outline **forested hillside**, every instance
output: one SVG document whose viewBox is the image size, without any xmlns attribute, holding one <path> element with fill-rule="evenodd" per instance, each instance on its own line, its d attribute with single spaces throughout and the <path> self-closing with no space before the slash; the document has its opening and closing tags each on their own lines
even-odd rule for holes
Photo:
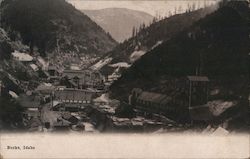
<svg viewBox="0 0 250 159">
<path fill-rule="evenodd" d="M 156 21 L 148 27 L 142 25 L 137 32 L 135 32 L 133 37 L 120 44 L 111 51 L 107 53 L 107 55 L 103 59 L 112 58 L 112 61 L 108 64 L 114 64 L 120 62 L 125 62 L 129 64 L 133 63 L 137 60 L 143 55 L 147 52 L 156 47 L 162 43 L 170 39 L 180 32 L 189 27 L 195 22 L 204 17 L 208 14 L 212 12 L 216 9 L 216 6 L 211 6 L 194 11 L 187 11 L 186 13 L 174 15 L 168 18 L 163 19 L 159 21 Z M 114 68 L 111 68 L 107 65 L 100 70 L 105 74 L 111 74 L 114 70 Z"/>
<path fill-rule="evenodd" d="M 11 40 L 21 39 L 23 43 L 29 46 L 32 53 L 36 47 L 39 53 L 44 57 L 48 53 L 54 52 L 56 51 L 64 53 L 74 52 L 80 54 L 88 54 L 92 55 L 101 54 L 110 50 L 116 45 L 116 42 L 100 27 L 88 17 L 68 3 L 64 0 L 4 0 L 1 4 L 0 11 L 1 9 L 1 26 L 7 31 L 10 36 Z"/>
<path fill-rule="evenodd" d="M 114 83 L 111 89 L 114 96 L 120 99 L 126 99 L 132 88 L 139 87 L 145 90 L 149 90 L 157 92 L 166 93 L 171 92 L 171 85 L 173 80 L 178 80 L 188 75 L 196 75 L 196 74 L 208 76 L 211 81 L 211 89 L 220 88 L 222 95 L 225 96 L 232 95 L 238 97 L 245 95 L 248 84 L 249 66 L 248 54 L 250 49 L 249 40 L 249 16 L 250 14 L 248 5 L 244 2 L 233 2 L 221 7 L 215 12 L 203 18 L 190 27 L 179 33 L 168 41 L 164 42 L 154 49 L 145 54 L 142 58 L 135 62 L 122 76 L 118 81 Z"/>
</svg>

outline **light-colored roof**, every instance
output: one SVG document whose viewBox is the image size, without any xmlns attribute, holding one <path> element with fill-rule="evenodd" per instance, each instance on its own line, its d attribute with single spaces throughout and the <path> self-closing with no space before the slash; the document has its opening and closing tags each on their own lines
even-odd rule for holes
<svg viewBox="0 0 250 159">
<path fill-rule="evenodd" d="M 50 85 L 43 83 L 44 84 L 40 84 L 36 89 L 36 91 L 45 92 L 52 92 L 55 88 L 55 86 L 51 85 Z"/>
<path fill-rule="evenodd" d="M 13 91 L 9 91 L 9 94 L 14 98 L 18 98 L 19 96 Z"/>
<path fill-rule="evenodd" d="M 204 76 L 187 76 L 187 78 L 191 81 L 201 81 L 208 82 L 209 81 L 208 77 Z"/>
<path fill-rule="evenodd" d="M 71 70 L 81 70 L 79 66 L 77 65 L 73 65 L 73 63 L 70 67 Z"/>
<path fill-rule="evenodd" d="M 30 64 L 30 66 L 34 71 L 38 71 L 39 70 L 38 66 L 34 64 Z"/>
<path fill-rule="evenodd" d="M 12 53 L 12 57 L 13 56 L 19 60 L 20 61 L 26 62 L 24 61 L 28 62 L 33 60 L 33 57 L 26 53 L 21 53 L 17 51 L 16 51 Z"/>
<path fill-rule="evenodd" d="M 228 101 L 217 100 L 213 101 L 209 101 L 207 104 L 199 106 L 191 107 L 189 108 L 191 117 L 194 120 L 210 120 L 214 118 L 219 117 L 221 115 L 230 108 L 236 106 L 237 104 L 237 102 L 235 101 Z"/>
</svg>

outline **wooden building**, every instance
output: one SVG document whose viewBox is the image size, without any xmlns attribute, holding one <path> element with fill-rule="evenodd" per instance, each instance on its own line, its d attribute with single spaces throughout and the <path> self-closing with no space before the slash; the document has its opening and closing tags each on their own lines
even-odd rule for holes
<svg viewBox="0 0 250 159">
<path fill-rule="evenodd" d="M 183 101 L 181 99 L 183 95 L 182 93 L 174 92 L 173 93 L 169 95 L 152 92 L 143 91 L 140 89 L 136 88 L 134 89 L 133 89 L 131 94 L 129 97 L 129 104 L 133 106 L 138 110 L 151 114 L 153 113 L 166 115 L 171 118 L 173 119 L 182 120 L 182 119 L 187 117 L 188 115 L 188 110 L 186 105 L 182 105 Z"/>
<path fill-rule="evenodd" d="M 78 111 L 85 108 L 85 107 L 93 104 L 93 99 L 95 95 L 95 92 L 89 91 L 90 90 L 76 89 L 67 88 L 65 89 L 57 90 L 54 92 L 53 101 L 58 101 L 60 104 L 53 106 L 53 110 L 58 110 L 58 109 L 62 110 L 73 111 Z M 53 102 L 52 105 L 54 105 Z"/>
<path fill-rule="evenodd" d="M 129 104 L 135 106 L 135 108 L 143 111 L 151 113 L 166 114 L 175 118 L 181 119 L 186 117 L 195 119 L 197 114 L 196 112 L 200 110 L 200 106 L 204 105 L 208 102 L 209 80 L 206 76 L 188 76 L 180 80 L 173 85 L 176 85 L 171 87 L 175 88 L 168 94 L 163 94 L 152 92 L 143 91 L 142 89 L 136 88 L 133 89 L 129 98 Z M 202 121 L 202 116 L 200 117 Z"/>
<path fill-rule="evenodd" d="M 132 96 L 132 98 L 136 98 L 135 103 L 136 101 L 136 108 L 150 112 L 152 112 L 156 113 L 168 111 L 171 112 L 177 111 L 175 106 L 171 104 L 173 98 L 166 95 L 152 92 L 141 91 L 141 93 L 140 93 L 133 91 L 139 96 Z"/>
<path fill-rule="evenodd" d="M 74 89 L 67 88 L 67 89 L 60 90 L 56 90 L 54 93 L 54 100 L 56 100 L 65 103 L 73 103 L 84 104 L 88 104 L 92 103 L 93 97 L 95 93 L 95 92 L 90 91 L 86 90 Z"/>
</svg>

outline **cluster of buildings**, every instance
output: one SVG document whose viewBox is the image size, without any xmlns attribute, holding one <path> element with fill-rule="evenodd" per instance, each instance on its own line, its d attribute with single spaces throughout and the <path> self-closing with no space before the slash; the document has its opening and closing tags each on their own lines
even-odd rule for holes
<svg viewBox="0 0 250 159">
<path fill-rule="evenodd" d="M 15 95 L 16 99 L 25 110 L 23 113 L 24 120 L 27 123 L 31 122 L 33 126 L 44 125 L 44 122 L 42 118 L 44 109 L 48 112 L 57 112 L 63 110 L 63 112 L 77 112 L 82 109 L 93 104 L 93 99 L 105 92 L 104 77 L 97 71 L 86 69 L 82 70 L 75 67 L 73 67 L 70 69 L 65 69 L 57 65 L 51 64 L 41 57 L 37 55 L 32 56 L 29 54 L 16 51 L 11 54 L 12 58 L 12 63 L 5 66 L 15 69 L 17 66 L 25 71 L 23 72 L 30 72 L 30 74 L 36 76 L 33 80 L 29 79 L 25 79 L 21 80 L 17 78 L 15 74 L 3 70 L 4 75 L 3 78 L 0 78 L 0 96 L 2 93 L 2 89 L 4 85 L 9 89 L 11 93 L 10 95 Z M 63 125 L 62 122 L 56 122 L 58 127 L 65 125 L 65 121 Z M 35 83 L 33 87 L 29 87 L 33 82 Z M 49 107 L 49 109 L 45 108 L 43 107 Z M 4 70 L 8 70 L 8 68 Z"/>
<path fill-rule="evenodd" d="M 60 71 L 58 70 L 60 69 L 55 66 L 49 66 L 48 69 L 48 75 L 49 73 L 48 81 L 56 84 L 57 85 L 63 85 L 69 88 L 82 89 L 90 88 L 102 90 L 105 88 L 104 83 L 104 77 L 97 71 L 87 70 L 64 70 Z"/>
<path fill-rule="evenodd" d="M 27 111 L 23 114 L 28 117 L 35 116 L 39 118 L 41 114 L 42 105 L 49 104 L 52 111 L 61 111 L 59 110 L 74 112 L 85 109 L 86 107 L 91 106 L 98 102 L 100 103 L 99 109 L 107 114 L 112 114 L 111 116 L 113 127 L 132 126 L 137 126 L 142 128 L 142 121 L 132 120 L 121 120 L 120 118 L 114 117 L 115 110 L 111 109 L 103 104 L 103 109 L 101 106 L 103 102 L 102 98 L 98 101 L 94 101 L 95 98 L 106 92 L 106 89 L 104 84 L 105 80 L 103 76 L 96 70 L 63 69 L 59 68 L 55 65 L 50 65 L 40 57 L 35 58 L 26 53 L 14 52 L 12 55 L 13 59 L 22 63 L 30 68 L 34 72 L 40 71 L 43 72 L 44 76 L 40 82 L 41 84 L 34 90 L 30 92 L 26 91 L 24 95 L 20 95 L 18 99 L 23 107 L 27 108 Z M 135 88 L 132 90 L 128 100 L 130 105 L 134 107 L 136 111 L 145 113 L 145 115 L 150 114 L 158 114 L 166 116 L 179 121 L 183 120 L 193 122 L 200 121 L 204 122 L 213 121 L 215 117 L 209 105 L 209 99 L 210 93 L 209 86 L 210 80 L 205 76 L 195 75 L 197 76 L 188 76 L 172 84 L 173 90 L 168 94 L 164 94 L 156 92 L 145 91 L 139 88 Z M 12 82 L 11 86 L 20 86 L 22 83 L 7 72 L 8 78 Z M 2 81 L 0 81 L 0 88 L 4 87 Z M 250 111 L 250 94 L 248 99 Z M 57 126 L 59 127 L 61 122 L 57 122 Z M 65 121 L 61 126 L 65 126 Z M 0 96 L 1 94 L 1 89 L 0 90 Z"/>
<path fill-rule="evenodd" d="M 143 91 L 142 89 L 136 88 L 132 90 L 128 100 L 129 100 L 129 104 L 133 106 L 137 110 L 146 114 L 144 115 L 156 113 L 164 115 L 176 121 L 189 121 L 192 123 L 217 123 L 215 122 L 227 118 L 227 114 L 234 112 L 234 114 L 238 107 L 239 109 L 240 101 L 234 100 L 218 100 L 220 99 L 209 100 L 209 98 L 212 98 L 211 90 L 209 89 L 210 81 L 207 76 L 188 76 L 174 85 L 176 91 L 173 91 L 169 94 L 156 93 L 156 92 Z M 250 113 L 250 94 L 248 98 L 248 110 Z"/>
<path fill-rule="evenodd" d="M 30 68 L 30 70 L 35 72 L 39 71 L 40 67 L 42 71 L 46 69 L 46 63 L 43 59 L 43 58 L 39 56 L 35 57 L 32 56 L 27 53 L 17 52 L 19 51 L 15 51 L 10 55 L 12 55 L 12 59 L 16 61 L 20 62 L 29 68 Z"/>
</svg>

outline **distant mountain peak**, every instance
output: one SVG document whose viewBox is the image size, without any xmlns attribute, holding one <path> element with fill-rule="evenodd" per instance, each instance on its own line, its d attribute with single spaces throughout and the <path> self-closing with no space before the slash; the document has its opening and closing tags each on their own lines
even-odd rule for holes
<svg viewBox="0 0 250 159">
<path fill-rule="evenodd" d="M 103 8 L 105 9 L 95 10 L 82 10 L 82 12 L 89 16 L 89 17 L 99 25 L 107 32 L 109 32 L 114 39 L 119 42 L 121 42 L 131 37 L 132 33 L 133 27 L 137 28 L 144 23 L 146 25 L 148 25 L 152 21 L 154 17 L 146 12 L 128 9 L 126 8 Z"/>
</svg>

